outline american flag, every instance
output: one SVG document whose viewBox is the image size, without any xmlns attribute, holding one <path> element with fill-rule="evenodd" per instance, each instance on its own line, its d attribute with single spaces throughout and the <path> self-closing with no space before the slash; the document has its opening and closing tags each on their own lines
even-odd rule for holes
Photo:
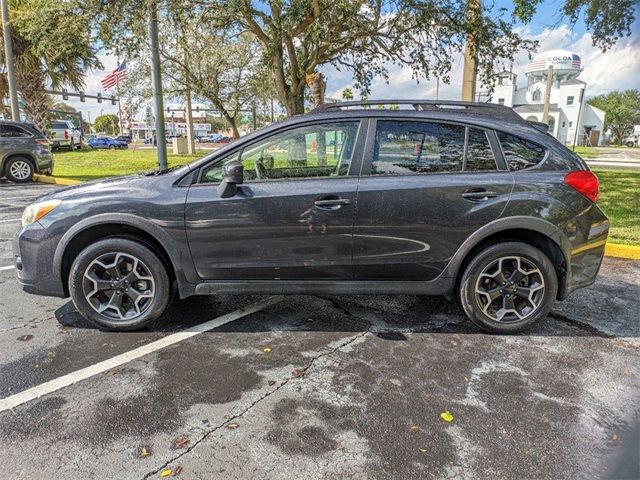
<svg viewBox="0 0 640 480">
<path fill-rule="evenodd" d="M 122 62 L 117 68 L 110 73 L 103 79 L 101 81 L 102 86 L 105 91 L 111 88 L 116 85 L 119 81 L 124 80 L 127 76 L 127 72 L 126 63 Z"/>
</svg>

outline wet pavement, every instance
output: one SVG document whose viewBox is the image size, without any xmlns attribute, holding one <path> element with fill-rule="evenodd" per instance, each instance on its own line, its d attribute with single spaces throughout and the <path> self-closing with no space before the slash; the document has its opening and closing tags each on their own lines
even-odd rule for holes
<svg viewBox="0 0 640 480">
<path fill-rule="evenodd" d="M 404 296 L 283 296 L 264 304 L 266 297 L 228 296 L 198 297 L 176 302 L 162 320 L 145 332 L 107 333 L 94 329 L 78 315 L 69 300 L 32 296 L 20 291 L 11 269 L 0 270 L 0 405 L 20 394 L 146 346 L 154 350 L 0 412 L 0 465 L 2 478 L 159 478 L 163 470 L 186 479 L 465 478 L 491 479 L 639 478 L 640 332 L 640 263 L 607 258 L 597 283 L 558 303 L 547 321 L 524 335 L 498 336 L 483 333 L 468 322 L 458 307 L 438 297 Z M 0 190 L 0 220 L 19 218 L 22 208 L 48 187 L 1 185 Z M 154 342 L 174 339 L 192 327 L 237 311 L 240 318 L 157 349 Z M 0 222 L 0 267 L 12 265 L 9 242 L 20 222 Z M 257 304 L 263 308 L 246 315 L 244 308 Z M 442 412 L 451 412 L 452 422 L 441 419 Z"/>
</svg>

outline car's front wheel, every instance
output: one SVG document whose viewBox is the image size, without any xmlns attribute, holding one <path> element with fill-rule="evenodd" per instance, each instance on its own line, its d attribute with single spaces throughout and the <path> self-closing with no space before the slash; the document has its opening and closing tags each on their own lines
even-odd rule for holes
<svg viewBox="0 0 640 480">
<path fill-rule="evenodd" d="M 28 159 L 21 157 L 15 157 L 7 160 L 5 167 L 5 176 L 11 181 L 17 183 L 26 183 L 31 181 L 34 173 L 33 164 Z"/>
<path fill-rule="evenodd" d="M 155 320 L 165 311 L 171 297 L 171 286 L 169 276 L 158 255 L 146 246 L 136 241 L 124 238 L 107 238 L 88 246 L 77 256 L 72 265 L 69 277 L 69 290 L 74 304 L 81 315 L 100 328 L 107 330 L 133 330 L 143 328 Z"/>
<path fill-rule="evenodd" d="M 532 246 L 519 242 L 505 242 L 490 246 L 477 254 L 467 266 L 461 278 L 459 290 L 460 303 L 470 320 L 482 329 L 495 333 L 516 333 L 526 330 L 545 318 L 554 304 L 558 286 L 557 277 L 553 264 L 543 252 Z"/>
</svg>

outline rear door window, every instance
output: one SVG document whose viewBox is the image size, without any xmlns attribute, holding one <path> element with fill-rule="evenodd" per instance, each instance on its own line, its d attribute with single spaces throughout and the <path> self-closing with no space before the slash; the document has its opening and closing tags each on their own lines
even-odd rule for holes
<svg viewBox="0 0 640 480">
<path fill-rule="evenodd" d="M 497 132 L 508 168 L 512 171 L 520 170 L 534 166 L 540 163 L 545 158 L 545 149 L 537 144 L 528 141 L 519 137 L 501 132 Z"/>
<path fill-rule="evenodd" d="M 20 127 L 13 125 L 0 125 L 0 137 L 6 138 L 27 137 L 33 136 L 28 132 Z"/>
<path fill-rule="evenodd" d="M 497 171 L 495 158 L 485 130 L 462 125 L 433 122 L 399 121 L 378 121 L 374 154 L 371 175 L 401 175 L 469 171 Z"/>
</svg>

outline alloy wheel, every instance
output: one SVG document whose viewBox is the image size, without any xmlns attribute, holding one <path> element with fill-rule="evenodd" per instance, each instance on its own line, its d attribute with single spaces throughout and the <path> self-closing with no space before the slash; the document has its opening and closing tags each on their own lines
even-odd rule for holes
<svg viewBox="0 0 640 480">
<path fill-rule="evenodd" d="M 32 172 L 31 165 L 27 161 L 21 160 L 17 160 L 10 165 L 9 170 L 11 175 L 16 179 L 21 180 L 25 180 L 29 178 Z"/>
<path fill-rule="evenodd" d="M 544 299 L 545 289 L 544 279 L 541 271 L 531 260 L 518 256 L 504 256 L 490 263 L 481 273 L 478 277 L 475 288 L 475 298 L 478 305 L 485 315 L 496 322 L 516 322 L 524 319 L 536 311 Z"/>
<path fill-rule="evenodd" d="M 127 320 L 135 318 L 143 314 L 152 304 L 156 290 L 154 277 L 146 264 L 132 254 L 118 252 L 110 252 L 100 256 L 91 262 L 85 270 L 83 278 L 83 293 L 90 306 L 98 313 L 113 320 Z"/>
</svg>

